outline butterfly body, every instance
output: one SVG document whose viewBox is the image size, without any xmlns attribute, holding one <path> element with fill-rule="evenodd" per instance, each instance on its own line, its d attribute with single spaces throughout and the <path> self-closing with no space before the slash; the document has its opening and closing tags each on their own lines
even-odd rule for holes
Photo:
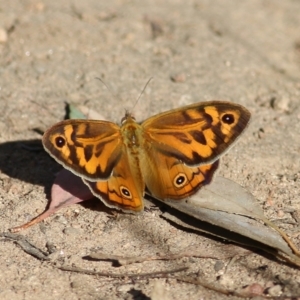
<svg viewBox="0 0 300 300">
<path fill-rule="evenodd" d="M 237 104 L 223 101 L 211 101 L 191 105 L 159 114 L 146 120 L 140 124 L 127 112 L 120 126 L 112 122 L 88 120 L 66 120 L 55 125 L 44 134 L 43 143 L 47 152 L 66 168 L 82 178 L 95 196 L 99 198 L 109 207 L 115 207 L 127 212 L 137 212 L 143 210 L 143 198 L 145 190 L 153 196 L 162 200 L 170 199 L 177 200 L 184 199 L 195 193 L 198 189 L 211 181 L 219 163 L 218 158 L 233 144 L 249 122 L 250 114 L 245 108 Z"/>
</svg>

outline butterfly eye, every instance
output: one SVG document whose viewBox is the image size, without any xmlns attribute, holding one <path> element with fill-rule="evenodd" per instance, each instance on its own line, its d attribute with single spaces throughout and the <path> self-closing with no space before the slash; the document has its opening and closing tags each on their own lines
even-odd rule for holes
<svg viewBox="0 0 300 300">
<path fill-rule="evenodd" d="M 175 177 L 174 182 L 175 187 L 180 188 L 187 182 L 187 178 L 185 174 L 184 173 L 180 173 Z"/>
<path fill-rule="evenodd" d="M 120 191 L 122 195 L 123 196 L 128 199 L 132 199 L 132 196 L 130 192 L 126 187 L 122 186 L 120 187 Z"/>
<path fill-rule="evenodd" d="M 66 143 L 66 140 L 62 137 L 58 136 L 60 137 L 56 137 L 55 139 L 55 143 L 58 148 L 62 148 Z"/>
<path fill-rule="evenodd" d="M 225 114 L 222 116 L 222 121 L 227 124 L 230 125 L 233 123 L 234 123 L 235 119 L 233 114 L 227 114 L 229 113 Z"/>
</svg>

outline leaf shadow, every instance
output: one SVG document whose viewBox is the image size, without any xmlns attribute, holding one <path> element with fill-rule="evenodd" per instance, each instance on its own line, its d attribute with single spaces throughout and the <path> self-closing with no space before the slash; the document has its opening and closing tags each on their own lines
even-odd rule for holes
<svg viewBox="0 0 300 300">
<path fill-rule="evenodd" d="M 285 264 L 291 267 L 294 267 L 288 262 L 283 262 L 278 259 L 278 251 L 273 248 L 261 243 L 241 234 L 231 231 L 221 227 L 198 219 L 188 215 L 175 209 L 170 207 L 166 207 L 166 209 L 162 208 L 164 210 L 169 214 L 173 216 L 178 220 L 180 220 L 181 224 L 176 221 L 162 215 L 161 218 L 163 219 L 171 225 L 180 230 L 188 233 L 197 234 L 223 244 L 234 244 L 245 249 L 251 250 L 251 251 L 264 257 L 275 262 L 280 262 Z M 157 200 L 159 205 L 159 200 L 152 199 L 155 203 Z"/>
</svg>

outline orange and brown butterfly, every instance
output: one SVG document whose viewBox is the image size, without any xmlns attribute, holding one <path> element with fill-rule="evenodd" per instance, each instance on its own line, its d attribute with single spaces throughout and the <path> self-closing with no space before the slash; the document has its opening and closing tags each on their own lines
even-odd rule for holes
<svg viewBox="0 0 300 300">
<path fill-rule="evenodd" d="M 102 200 L 107 206 L 120 209 L 126 212 L 138 212 L 144 209 L 143 198 L 145 192 L 161 200 L 178 200 L 187 198 L 192 195 L 204 185 L 210 183 L 219 164 L 218 158 L 222 155 L 233 145 L 249 123 L 251 113 L 241 105 L 224 101 L 211 101 L 198 103 L 161 113 L 146 120 L 142 124 L 137 123 L 132 115 L 127 112 L 120 125 L 111 122 L 95 120 L 67 120 L 58 123 L 46 131 L 43 137 L 43 144 L 45 149 L 54 159 L 76 175 L 80 176 L 94 195 Z"/>
</svg>

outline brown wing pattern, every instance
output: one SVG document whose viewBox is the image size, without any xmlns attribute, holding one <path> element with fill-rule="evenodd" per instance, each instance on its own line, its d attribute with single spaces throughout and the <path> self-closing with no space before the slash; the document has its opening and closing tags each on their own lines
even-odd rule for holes
<svg viewBox="0 0 300 300">
<path fill-rule="evenodd" d="M 212 101 L 195 104 L 179 109 L 160 114 L 145 121 L 142 125 L 144 129 L 144 135 L 146 139 L 152 142 L 153 149 L 162 153 L 173 156 L 190 166 L 197 166 L 203 164 L 213 163 L 216 159 L 233 145 L 241 133 L 246 127 L 250 119 L 250 112 L 243 107 L 237 104 L 221 101 Z"/>
<path fill-rule="evenodd" d="M 89 120 L 88 122 L 83 120 L 67 120 L 58 123 L 45 132 L 43 139 L 43 144 L 45 149 L 50 155 L 67 169 L 82 177 L 92 181 L 96 180 L 109 178 L 115 165 L 119 160 L 121 156 L 122 143 L 122 139 L 119 126 L 113 123 L 104 121 L 95 121 Z"/>
</svg>

